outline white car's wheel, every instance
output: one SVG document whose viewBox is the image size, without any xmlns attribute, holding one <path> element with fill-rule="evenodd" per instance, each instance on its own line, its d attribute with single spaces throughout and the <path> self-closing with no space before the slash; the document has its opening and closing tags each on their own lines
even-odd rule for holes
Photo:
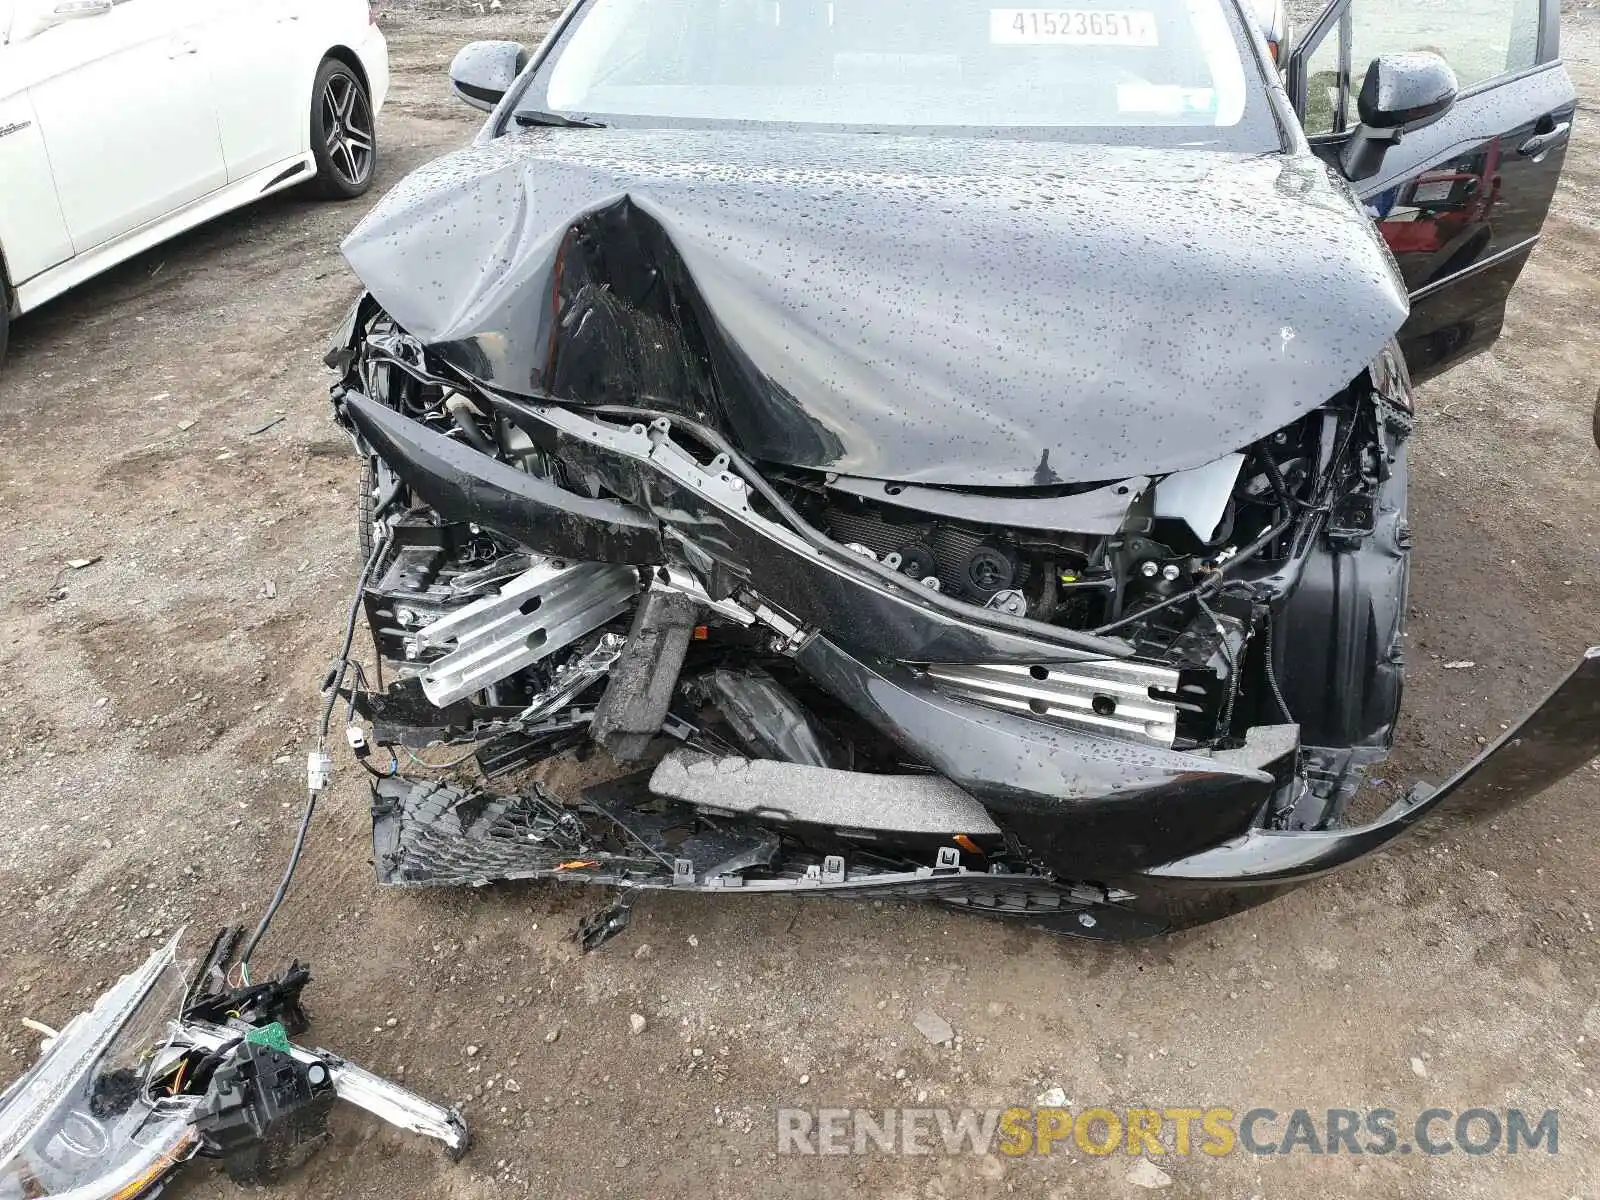
<svg viewBox="0 0 1600 1200">
<path fill-rule="evenodd" d="M 358 74 L 343 62 L 331 58 L 324 61 L 314 83 L 311 112 L 311 144 L 318 171 L 314 186 L 323 197 L 339 200 L 355 198 L 369 190 L 379 164 L 376 126 L 369 90 Z"/>
</svg>

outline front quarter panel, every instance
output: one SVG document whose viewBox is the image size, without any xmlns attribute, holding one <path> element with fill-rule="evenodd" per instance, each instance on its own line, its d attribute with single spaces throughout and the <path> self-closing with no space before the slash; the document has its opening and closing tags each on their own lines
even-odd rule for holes
<svg viewBox="0 0 1600 1200">
<path fill-rule="evenodd" d="M 0 211 L 0 253 L 12 288 L 73 256 L 73 248 L 64 220 L 41 129 L 26 92 L 0 98 Z M 12 68 L 12 60 L 23 53 L 26 46 L 0 47 L 0 87 Z"/>
</svg>

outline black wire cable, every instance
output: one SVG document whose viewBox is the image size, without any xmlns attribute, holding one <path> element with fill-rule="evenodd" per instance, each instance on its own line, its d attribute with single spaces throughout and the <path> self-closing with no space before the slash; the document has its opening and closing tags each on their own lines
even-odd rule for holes
<svg viewBox="0 0 1600 1200">
<path fill-rule="evenodd" d="M 1286 721 L 1293 724 L 1295 720 L 1283 694 L 1276 674 L 1274 640 L 1274 629 L 1275 621 L 1273 615 L 1270 611 L 1266 614 L 1265 627 L 1265 661 L 1267 681 L 1271 692 Z"/>
<path fill-rule="evenodd" d="M 332 716 L 343 681 L 350 664 L 350 655 L 364 591 L 377 564 L 388 549 L 389 539 L 385 537 L 376 544 L 362 570 L 348 616 L 339 660 L 324 707 L 320 724 L 317 750 L 325 751 Z M 285 899 L 303 851 L 320 792 L 308 787 L 308 798 L 283 877 L 256 927 L 241 952 L 239 962 L 247 970 L 251 957 Z M 374 520 L 380 516 L 382 512 L 374 512 Z"/>
</svg>

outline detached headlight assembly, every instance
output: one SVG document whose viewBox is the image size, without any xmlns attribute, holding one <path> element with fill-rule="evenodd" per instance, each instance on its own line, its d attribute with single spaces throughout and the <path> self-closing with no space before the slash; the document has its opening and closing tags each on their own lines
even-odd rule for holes
<svg viewBox="0 0 1600 1200">
<path fill-rule="evenodd" d="M 327 1141 L 326 1113 L 334 1099 L 343 1099 L 400 1128 L 437 1140 L 457 1159 L 468 1149 L 469 1133 L 458 1111 L 435 1105 L 328 1052 L 294 1045 L 283 1022 L 305 1028 L 299 993 L 311 977 L 297 962 L 279 979 L 229 989 L 226 967 L 241 930 L 222 931 L 191 990 L 176 960 L 178 935 L 49 1040 L 38 1063 L 0 1098 L 0 1200 L 133 1200 L 156 1189 L 175 1168 L 196 1155 L 220 1159 L 232 1179 L 252 1184 L 273 1182 Z M 203 989 L 214 973 L 221 991 Z"/>
<path fill-rule="evenodd" d="M 171 1032 L 187 987 L 175 960 L 178 940 L 176 936 L 135 971 L 121 978 L 88 1012 L 79 1015 L 49 1041 L 39 1062 L 0 1098 L 0 1200 L 129 1200 L 144 1193 L 197 1151 L 200 1139 L 189 1121 L 198 1096 L 153 1097 L 147 1084 L 183 1053 L 171 1044 Z"/>
</svg>

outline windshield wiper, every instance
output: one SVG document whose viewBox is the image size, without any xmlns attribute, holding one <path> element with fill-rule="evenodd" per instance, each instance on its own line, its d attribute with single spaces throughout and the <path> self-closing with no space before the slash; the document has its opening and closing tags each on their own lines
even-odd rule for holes
<svg viewBox="0 0 1600 1200">
<path fill-rule="evenodd" d="M 513 113 L 513 119 L 523 127 L 540 126 L 583 128 L 607 128 L 604 123 L 581 117 L 574 117 L 551 111 L 520 109 Z"/>
</svg>

